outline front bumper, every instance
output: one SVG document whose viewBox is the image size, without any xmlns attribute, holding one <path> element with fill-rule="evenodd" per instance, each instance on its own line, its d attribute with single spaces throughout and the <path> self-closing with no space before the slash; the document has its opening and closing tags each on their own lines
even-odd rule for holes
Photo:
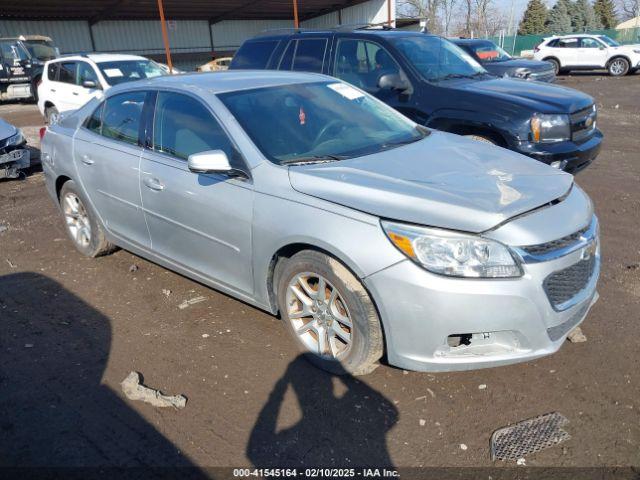
<svg viewBox="0 0 640 480">
<path fill-rule="evenodd" d="M 554 309 L 543 287 L 544 279 L 553 273 L 575 264 L 581 260 L 584 250 L 580 249 L 550 261 L 523 264 L 524 276 L 516 279 L 460 279 L 431 274 L 408 259 L 365 278 L 365 284 L 375 300 L 384 325 L 389 363 L 402 368 L 420 371 L 441 371 L 464 370 L 498 366 L 530 360 L 554 353 L 560 348 L 569 332 L 582 322 L 598 297 L 596 289 L 600 266 L 599 249 L 596 254 L 595 269 L 588 282 L 571 306 L 562 311 Z M 450 346 L 450 335 L 454 339 L 461 335 L 468 341 L 468 345 Z"/>
<path fill-rule="evenodd" d="M 526 155 L 544 163 L 551 164 L 559 160 L 562 164 L 562 169 L 570 173 L 574 174 L 585 168 L 592 162 L 593 162 L 599 153 L 604 135 L 597 128 L 589 139 L 579 143 L 570 141 L 548 144 L 543 144 L 527 142 L 522 142 L 513 147 L 517 152 Z"/>
</svg>

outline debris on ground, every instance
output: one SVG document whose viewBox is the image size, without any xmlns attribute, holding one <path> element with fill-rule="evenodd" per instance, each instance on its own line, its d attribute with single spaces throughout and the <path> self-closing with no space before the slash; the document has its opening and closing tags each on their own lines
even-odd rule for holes
<svg viewBox="0 0 640 480">
<path fill-rule="evenodd" d="M 162 289 L 162 293 L 167 297 L 169 297 L 171 294 L 172 293 L 170 289 Z"/>
<path fill-rule="evenodd" d="M 139 269 L 138 265 L 134 264 L 132 264 L 129 268 L 129 272 L 133 272 L 131 273 L 138 271 Z"/>
<path fill-rule="evenodd" d="M 1 234 L 8 230 L 8 227 L 6 225 L 0 224 L 0 234 Z"/>
<path fill-rule="evenodd" d="M 5 259 L 8 264 L 12 269 L 17 267 L 16 265 L 12 263 L 9 259 Z"/>
<path fill-rule="evenodd" d="M 526 466 L 526 459 L 524 458 L 519 458 L 516 462 L 517 465 L 520 466 Z"/>
<path fill-rule="evenodd" d="M 464 451 L 466 451 L 468 448 L 466 444 L 462 443 L 460 445 L 460 449 Z"/>
<path fill-rule="evenodd" d="M 419 425 L 421 426 L 425 426 L 426 424 L 426 420 L 424 419 L 419 419 Z"/>
<path fill-rule="evenodd" d="M 435 398 L 436 396 L 433 390 L 429 388 L 426 388 L 427 392 L 429 393 L 432 398 Z"/>
<path fill-rule="evenodd" d="M 568 334 L 567 339 L 572 343 L 579 343 L 586 342 L 587 338 L 583 333 L 580 327 L 577 327 L 574 329 Z"/>
<path fill-rule="evenodd" d="M 485 384 L 480 384 L 479 386 L 478 384 L 478 389 L 481 390 L 483 390 L 487 388 L 487 385 Z"/>
<path fill-rule="evenodd" d="M 640 269 L 640 263 L 633 263 L 625 266 L 629 270 L 633 270 Z M 0 233 L 2 232 L 2 228 L 0 225 Z"/>
<path fill-rule="evenodd" d="M 121 384 L 123 392 L 128 399 L 133 400 L 139 400 L 157 407 L 173 407 L 179 409 L 186 407 L 187 398 L 182 395 L 164 395 L 161 391 L 150 388 L 143 385 L 141 376 L 138 372 L 132 371 Z"/>
<path fill-rule="evenodd" d="M 206 297 L 202 296 L 198 296 L 187 300 L 185 300 L 179 305 L 178 306 L 179 309 L 184 309 L 192 305 L 202 302 L 206 300 Z"/>
<path fill-rule="evenodd" d="M 209 334 L 208 334 L 204 333 L 206 334 L 202 334 L 202 338 L 209 338 Z"/>
<path fill-rule="evenodd" d="M 569 423 L 569 419 L 557 412 L 553 412 L 519 422 L 509 426 L 501 428 L 493 432 L 490 442 L 491 460 L 508 460 L 517 461 L 525 456 L 559 444 L 571 438 L 570 434 L 561 428 Z"/>
</svg>

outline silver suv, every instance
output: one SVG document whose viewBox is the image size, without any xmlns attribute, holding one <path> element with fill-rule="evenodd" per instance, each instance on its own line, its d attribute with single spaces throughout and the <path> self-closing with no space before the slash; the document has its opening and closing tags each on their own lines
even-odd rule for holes
<svg viewBox="0 0 640 480">
<path fill-rule="evenodd" d="M 121 247 L 281 317 L 288 331 L 314 364 L 331 371 L 364 374 L 373 370 L 384 353 L 390 364 L 412 370 L 458 370 L 493 366 L 533 359 L 557 351 L 570 330 L 581 322 L 595 300 L 599 266 L 598 225 L 590 200 L 568 174 L 508 150 L 419 126 L 378 100 L 350 85 L 322 75 L 273 72 L 234 71 L 158 78 L 118 86 L 48 128 L 41 147 L 47 188 L 64 216 L 69 236 L 79 251 L 93 258 Z"/>
</svg>

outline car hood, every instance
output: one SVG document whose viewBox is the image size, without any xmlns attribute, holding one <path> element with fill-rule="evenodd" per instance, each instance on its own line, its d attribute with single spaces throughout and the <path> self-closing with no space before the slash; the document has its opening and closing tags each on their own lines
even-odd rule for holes
<svg viewBox="0 0 640 480">
<path fill-rule="evenodd" d="M 324 164 L 289 166 L 289 176 L 292 187 L 299 192 L 384 218 L 424 225 L 471 232 L 486 231 L 512 217 L 537 208 L 561 197 L 569 191 L 573 182 L 571 175 L 505 149 L 455 135 L 434 131 L 430 136 L 416 143 L 368 156 Z"/>
<path fill-rule="evenodd" d="M 0 118 L 0 141 L 4 140 L 13 135 L 17 133 L 17 128 Z"/>
<path fill-rule="evenodd" d="M 480 94 L 493 97 L 508 102 L 524 106 L 541 113 L 571 113 L 591 106 L 594 102 L 592 97 L 574 89 L 538 82 L 530 82 L 525 80 L 505 78 L 493 78 L 495 79 L 461 82 L 453 88 L 474 94 Z"/>
<path fill-rule="evenodd" d="M 504 71 L 525 68 L 534 71 L 552 70 L 553 68 L 550 63 L 542 61 L 523 59 L 511 59 L 511 60 L 496 62 L 491 62 L 483 63 L 483 67 L 492 69 L 489 71 L 497 70 Z"/>
</svg>

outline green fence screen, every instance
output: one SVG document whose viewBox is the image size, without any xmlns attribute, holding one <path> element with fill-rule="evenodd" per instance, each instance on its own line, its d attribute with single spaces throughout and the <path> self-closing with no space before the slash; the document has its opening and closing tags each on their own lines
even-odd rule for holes
<svg viewBox="0 0 640 480">
<path fill-rule="evenodd" d="M 543 39 L 553 35 L 551 33 L 543 35 L 531 35 L 501 36 L 489 37 L 490 40 L 499 45 L 508 52 L 515 56 L 520 56 L 522 51 L 529 50 L 533 50 Z M 631 28 L 629 29 L 617 30 L 613 29 L 584 32 L 589 34 L 606 35 L 622 44 L 640 44 L 640 28 Z"/>
</svg>

